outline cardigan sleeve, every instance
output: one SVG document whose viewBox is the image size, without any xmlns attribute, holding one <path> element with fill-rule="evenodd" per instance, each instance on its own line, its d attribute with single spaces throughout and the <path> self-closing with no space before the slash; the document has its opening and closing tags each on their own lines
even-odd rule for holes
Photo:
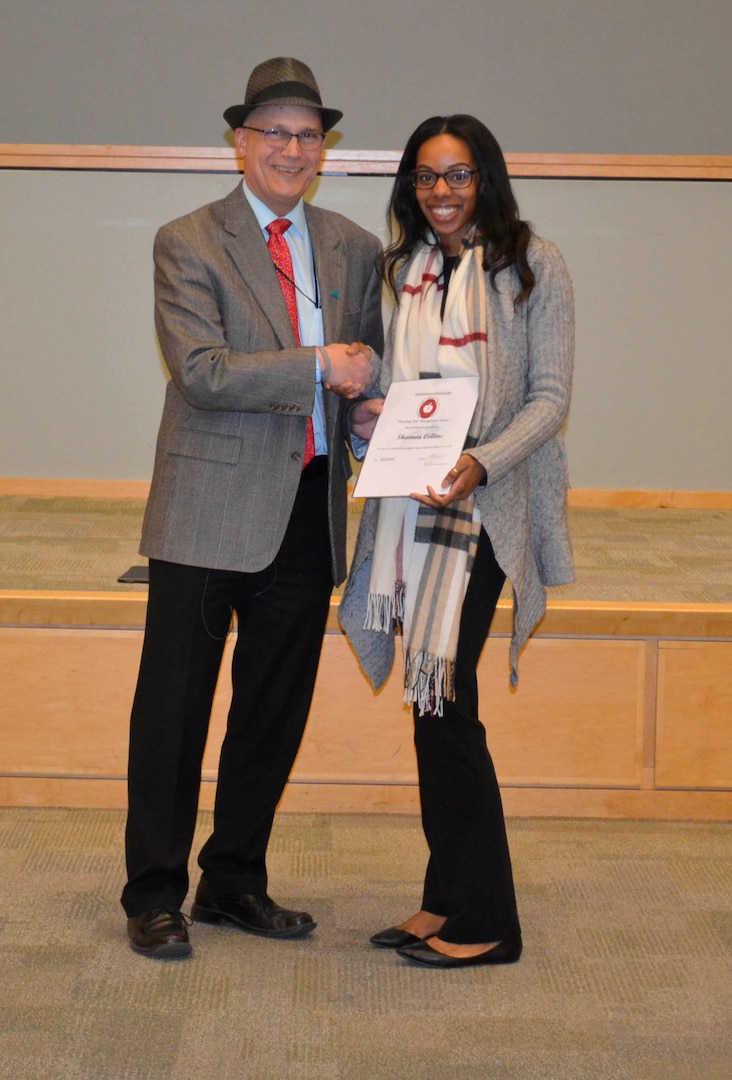
<svg viewBox="0 0 732 1080">
<path fill-rule="evenodd" d="M 574 360 L 574 310 L 572 285 L 564 260 L 555 245 L 548 241 L 536 239 L 532 244 L 534 255 L 530 262 L 536 278 L 536 284 L 527 302 L 526 367 L 526 394 L 522 407 L 496 437 L 469 450 L 486 470 L 489 485 L 499 480 L 561 430 L 568 412 Z"/>
</svg>

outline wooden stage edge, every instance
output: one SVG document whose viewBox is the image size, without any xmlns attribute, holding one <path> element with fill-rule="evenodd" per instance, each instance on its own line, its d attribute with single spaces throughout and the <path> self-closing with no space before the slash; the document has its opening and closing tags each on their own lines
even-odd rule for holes
<svg viewBox="0 0 732 1080">
<path fill-rule="evenodd" d="M 732 819 L 732 604 L 549 601 L 545 618 L 523 654 L 518 691 L 508 686 L 508 646 L 512 617 L 510 602 L 501 601 L 479 668 L 481 703 L 509 817 L 574 817 L 717 821 Z M 127 729 L 141 646 L 147 599 L 146 590 L 95 592 L 0 590 L 0 667 L 4 674 L 0 707 L 0 806 L 124 808 Z M 338 598 L 332 600 L 311 716 L 297 763 L 281 804 L 284 812 L 333 813 L 418 813 L 411 715 L 403 705 L 398 671 L 378 694 L 372 693 L 338 624 Z M 732 493 L 714 492 L 574 490 L 570 495 L 573 506 L 732 508 Z M 0 479 L 0 495 L 145 498 L 147 482 L 87 480 Z M 201 808 L 212 807 L 219 747 L 225 730 L 230 684 L 231 633 L 214 704 L 201 793 Z"/>
<path fill-rule="evenodd" d="M 578 788 L 574 789 L 520 788 L 501 782 L 502 801 L 507 818 L 552 818 L 724 822 L 732 819 L 732 794 L 728 791 L 681 790 L 655 791 Z M 318 814 L 419 814 L 419 800 L 416 782 L 402 785 L 343 784 L 336 781 L 312 784 L 292 779 L 287 787 L 277 813 Z M 122 774 L 115 777 L 41 776 L 11 776 L 0 772 L 0 806 L 21 808 L 126 809 L 126 779 Z M 213 810 L 216 778 L 203 780 L 199 805 L 201 810 Z"/>
<path fill-rule="evenodd" d="M 512 691 L 507 683 L 511 604 L 502 600 L 479 667 L 481 703 L 509 817 L 574 817 L 717 821 L 732 819 L 732 604 L 669 604 L 551 601 L 542 624 L 522 655 L 520 687 Z M 4 674 L 0 708 L 0 806 L 124 808 L 128 714 L 137 674 L 146 606 L 146 591 L 82 593 L 9 590 L 0 592 L 0 667 Z M 281 807 L 289 813 L 416 813 L 418 808 L 411 714 L 403 704 L 398 670 L 374 695 L 338 625 L 338 599 L 333 599 L 308 729 Z M 236 635 L 229 635 L 204 763 L 201 807 L 212 807 L 218 756 L 230 694 L 230 659 Z"/>
<path fill-rule="evenodd" d="M 655 489 L 593 489 L 571 488 L 568 495 L 568 502 L 571 507 L 600 508 L 617 508 L 732 509 L 732 491 L 659 490 Z M 150 485 L 148 480 L 30 477 L 0 477 L 0 496 L 20 496 L 41 498 L 64 497 L 137 499 L 147 499 Z"/>
</svg>

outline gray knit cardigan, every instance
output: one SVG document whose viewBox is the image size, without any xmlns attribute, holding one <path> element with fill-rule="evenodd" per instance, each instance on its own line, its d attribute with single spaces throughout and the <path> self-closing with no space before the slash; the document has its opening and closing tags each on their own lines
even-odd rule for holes
<svg viewBox="0 0 732 1080">
<path fill-rule="evenodd" d="M 527 258 L 537 281 L 528 300 L 514 309 L 513 299 L 520 288 L 514 267 L 496 275 L 496 289 L 487 281 L 489 377 L 478 445 L 469 451 L 486 469 L 487 484 L 475 490 L 482 523 L 491 540 L 498 562 L 512 586 L 514 619 L 510 655 L 512 685 L 518 680 L 518 654 L 547 609 L 545 586 L 565 584 L 575 579 L 567 524 L 566 495 L 568 484 L 566 458 L 561 430 L 568 413 L 574 356 L 574 319 L 572 286 L 565 263 L 555 244 L 533 236 Z M 394 660 L 394 634 L 363 630 L 378 513 L 378 499 L 368 499 L 364 507 L 353 562 L 339 610 L 340 621 L 370 681 L 377 690 L 387 678 Z M 383 394 L 388 390 L 392 374 L 391 359 L 396 317 L 395 310 L 377 378 Z"/>
</svg>

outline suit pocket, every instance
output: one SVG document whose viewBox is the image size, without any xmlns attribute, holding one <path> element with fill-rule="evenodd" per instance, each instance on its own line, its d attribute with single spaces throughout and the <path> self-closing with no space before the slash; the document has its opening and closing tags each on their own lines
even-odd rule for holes
<svg viewBox="0 0 732 1080">
<path fill-rule="evenodd" d="M 219 462 L 226 464 L 236 464 L 239 459 L 241 447 L 241 439 L 237 437 L 222 435 L 218 433 L 201 430 L 194 430 L 179 428 L 173 432 L 168 444 L 168 453 L 172 455 Z"/>
</svg>

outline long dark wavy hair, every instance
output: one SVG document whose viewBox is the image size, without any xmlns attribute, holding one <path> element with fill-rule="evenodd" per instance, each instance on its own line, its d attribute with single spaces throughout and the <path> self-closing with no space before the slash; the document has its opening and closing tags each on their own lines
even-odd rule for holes
<svg viewBox="0 0 732 1080">
<path fill-rule="evenodd" d="M 479 174 L 475 220 L 477 233 L 484 242 L 484 269 L 489 273 L 491 284 L 495 288 L 495 278 L 499 271 L 515 265 L 521 287 L 514 300 L 515 307 L 528 298 L 535 284 L 535 277 L 527 261 L 526 252 L 532 233 L 531 226 L 520 218 L 518 206 L 512 190 L 504 157 L 497 140 L 482 122 L 469 114 L 455 114 L 448 116 L 435 116 L 424 121 L 409 138 L 398 168 L 387 214 L 392 240 L 382 256 L 383 276 L 396 295 L 396 274 L 421 241 L 432 242 L 432 234 L 420 209 L 410 174 L 416 165 L 419 150 L 426 141 L 438 135 L 447 134 L 461 140 L 468 145 Z"/>
</svg>

